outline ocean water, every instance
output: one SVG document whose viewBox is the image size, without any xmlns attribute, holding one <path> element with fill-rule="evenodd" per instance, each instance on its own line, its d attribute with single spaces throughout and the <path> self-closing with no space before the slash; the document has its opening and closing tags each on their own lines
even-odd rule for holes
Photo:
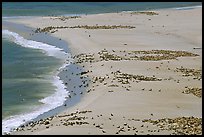
<svg viewBox="0 0 204 137">
<path fill-rule="evenodd" d="M 69 57 L 69 53 L 65 52 L 60 48 L 47 43 L 51 42 L 40 42 L 26 39 L 15 32 L 13 32 L 6 30 L 2 30 L 2 132 L 8 132 L 13 128 L 17 127 L 22 124 L 33 119 L 42 114 L 63 104 L 65 100 L 65 98 L 69 93 L 58 76 L 59 70 L 64 68 L 67 64 L 64 64 L 65 60 Z M 2 2 L 2 18 L 10 18 L 22 16 L 34 16 L 57 15 L 64 15 L 87 14 L 115 12 L 137 10 L 157 9 L 164 8 L 178 8 L 178 10 L 185 9 L 180 7 L 189 7 L 201 5 L 201 2 L 164 2 L 166 3 L 158 2 L 105 2 L 22 2 Z M 3 25 L 6 25 L 5 21 Z"/>
<path fill-rule="evenodd" d="M 6 30 L 2 30 L 2 132 L 9 132 L 13 128 L 17 127 L 22 124 L 35 118 L 41 114 L 57 107 L 63 105 L 66 96 L 69 95 L 69 92 L 65 90 L 65 86 L 58 76 L 60 69 L 62 69 L 68 64 L 63 62 L 69 57 L 69 54 L 65 52 L 61 49 L 57 47 L 44 43 L 26 39 L 21 36 L 17 33 Z"/>
<path fill-rule="evenodd" d="M 6 17 L 9 16 L 35 16 L 56 15 L 77 14 L 90 14 L 99 13 L 118 12 L 122 11 L 139 10 L 143 10 L 154 9 L 165 8 L 184 7 L 191 6 L 202 5 L 202 2 L 3 2 L 2 5 L 2 16 Z"/>
<path fill-rule="evenodd" d="M 22 112 L 32 110 L 33 106 L 42 104 L 37 101 L 45 97 L 49 95 L 49 94 L 54 92 L 54 86 L 50 83 L 50 79 L 44 77 L 48 77 L 56 68 L 56 64 L 59 65 L 58 60 L 53 57 L 48 57 L 38 50 L 25 48 L 13 42 L 3 38 L 2 45 L 2 83 L 3 81 L 2 87 L 3 91 L 2 96 L 2 103 L 3 107 L 2 112 L 2 119 L 7 118 L 15 114 L 19 114 Z M 40 92 L 43 90 L 45 92 Z"/>
</svg>

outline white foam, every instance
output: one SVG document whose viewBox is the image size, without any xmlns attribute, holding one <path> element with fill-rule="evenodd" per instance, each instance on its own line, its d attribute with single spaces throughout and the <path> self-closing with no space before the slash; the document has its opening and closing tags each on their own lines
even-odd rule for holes
<svg viewBox="0 0 204 137">
<path fill-rule="evenodd" d="M 202 8 L 202 5 L 198 6 L 193 6 L 181 7 L 175 8 L 173 9 L 180 10 L 185 10 L 198 8 Z"/>
<path fill-rule="evenodd" d="M 70 92 L 66 91 L 65 86 L 58 76 L 57 76 L 59 72 L 58 71 L 54 77 L 53 75 L 52 83 L 56 88 L 56 92 L 50 96 L 47 97 L 38 101 L 44 103 L 43 105 L 35 109 L 34 111 L 26 113 L 20 115 L 16 115 L 12 116 L 7 119 L 2 120 L 2 133 L 8 133 L 12 131 L 14 129 L 18 127 L 26 122 L 30 121 L 34 119 L 41 114 L 42 114 L 59 106 L 63 105 L 63 104 L 66 99 L 65 97 L 70 94 L 68 93 Z M 27 48 L 39 49 L 43 51 L 45 51 L 48 56 L 52 56 L 56 57 L 60 59 L 63 59 L 65 63 L 58 69 L 60 70 L 64 68 L 68 65 L 69 65 L 69 62 L 65 62 L 66 59 L 69 58 L 71 62 L 72 61 L 70 55 L 66 53 L 59 48 L 55 46 L 50 45 L 40 42 L 24 39 L 23 37 L 18 34 L 17 33 L 6 30 L 2 30 L 2 36 L 6 38 L 11 40 L 17 44 Z"/>
<path fill-rule="evenodd" d="M 54 77 L 53 84 L 56 88 L 56 91 L 59 91 L 54 93 L 54 94 L 50 96 L 40 100 L 40 102 L 44 103 L 45 104 L 53 105 L 54 107 L 57 106 L 63 105 L 63 103 L 66 99 L 64 98 L 66 97 L 68 93 L 65 89 L 66 88 L 62 81 L 61 81 L 59 77 L 55 76 L 57 77 Z"/>
<path fill-rule="evenodd" d="M 2 133 L 8 133 L 12 131 L 14 129 L 18 127 L 26 122 L 33 120 L 35 118 L 41 114 L 42 114 L 59 106 L 63 105 L 64 101 L 66 100 L 65 97 L 70 94 L 69 92 L 65 90 L 65 86 L 58 76 L 55 76 L 53 81 L 53 85 L 56 86 L 56 92 L 52 95 L 38 101 L 44 103 L 44 104 L 35 110 L 29 113 L 25 113 L 20 115 L 15 115 L 8 118 L 9 119 L 2 120 Z"/>
<path fill-rule="evenodd" d="M 31 40 L 24 39 L 23 37 L 18 34 L 17 33 L 6 30 L 2 30 L 2 34 L 4 37 L 4 35 L 9 39 L 15 42 L 15 43 L 24 47 L 36 49 L 40 49 L 44 51 L 45 51 L 45 53 L 49 56 L 53 56 L 60 59 L 64 59 L 69 55 L 65 52 L 61 50 L 63 49 L 57 48 L 59 47 L 54 46 L 44 43 Z"/>
<path fill-rule="evenodd" d="M 128 13 L 135 12 L 148 11 L 157 11 L 165 9 L 170 9 L 183 10 L 193 9 L 198 8 L 202 8 L 202 5 L 197 5 L 199 6 L 188 6 L 184 7 L 170 8 L 165 8 L 153 9 L 139 10 L 129 10 L 121 11 L 121 13 Z"/>
<path fill-rule="evenodd" d="M 28 18 L 39 17 L 37 16 L 3 16 L 2 19 L 15 19 Z"/>
<path fill-rule="evenodd" d="M 14 129 L 18 127 L 22 124 L 26 122 L 30 121 L 35 118 L 41 114 L 62 105 L 65 100 L 65 98 L 64 98 L 68 93 L 69 92 L 62 91 L 58 92 L 54 92 L 56 93 L 50 97 L 45 98 L 42 102 L 45 103 L 45 104 L 36 110 L 29 113 L 27 113 L 19 115 L 15 115 L 5 120 L 2 120 L 2 133 L 8 133 L 12 131 Z M 62 88 L 59 88 L 62 85 L 58 85 L 58 91 L 60 89 Z"/>
</svg>

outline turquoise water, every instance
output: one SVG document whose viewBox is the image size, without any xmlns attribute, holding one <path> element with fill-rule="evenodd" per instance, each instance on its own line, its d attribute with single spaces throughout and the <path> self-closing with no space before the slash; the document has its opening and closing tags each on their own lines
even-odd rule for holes
<svg viewBox="0 0 204 137">
<path fill-rule="evenodd" d="M 2 131 L 7 131 L 15 125 L 23 124 L 24 120 L 28 121 L 42 113 L 61 105 L 62 105 L 64 98 L 67 94 L 62 84 L 58 79 L 52 77 L 56 74 L 56 70 L 63 65 L 64 53 L 55 48 L 49 47 L 52 45 L 43 45 L 43 43 L 36 43 L 32 41 L 29 41 L 13 33 L 8 33 L 10 38 L 8 39 L 2 36 L 2 117 L 3 127 Z M 33 16 L 56 15 L 83 14 L 103 13 L 110 12 L 115 12 L 135 10 L 142 10 L 164 8 L 181 7 L 201 5 L 201 3 L 195 2 L 164 2 L 166 3 L 158 2 L 116 2 L 118 3 L 110 2 L 41 2 L 2 2 L 2 17 L 25 16 Z M 33 48 L 40 45 L 41 47 L 37 48 Z M 60 91 L 55 95 L 56 91 Z M 40 108 L 40 110 L 38 106 L 44 106 Z"/>
<path fill-rule="evenodd" d="M 26 48 L 16 44 L 15 43 L 5 39 L 3 39 L 2 44 L 2 102 L 3 107 L 2 110 L 2 119 L 7 118 L 13 115 L 20 114 L 23 112 L 31 111 L 34 107 L 41 104 L 39 100 L 44 98 L 55 92 L 54 87 L 51 82 L 48 78 L 61 64 L 59 60 L 53 57 L 49 57 L 44 54 L 39 50 Z"/>
<path fill-rule="evenodd" d="M 65 60 L 69 55 L 60 49 L 56 47 L 45 43 L 25 39 L 17 33 L 6 30 L 2 30 L 2 132 L 9 132 L 13 128 L 17 127 L 22 124 L 35 118 L 41 114 L 62 105 L 65 100 L 65 98 L 68 94 L 63 83 L 58 76 L 59 69 L 65 67 L 66 64 L 64 64 Z"/>
<path fill-rule="evenodd" d="M 182 7 L 191 6 L 202 5 L 202 3 L 200 2 L 3 2 L 2 5 L 2 16 L 32 16 L 53 15 L 74 14 L 88 14 L 99 13 L 116 12 L 134 10 L 139 10 L 156 9 L 163 8 Z"/>
</svg>

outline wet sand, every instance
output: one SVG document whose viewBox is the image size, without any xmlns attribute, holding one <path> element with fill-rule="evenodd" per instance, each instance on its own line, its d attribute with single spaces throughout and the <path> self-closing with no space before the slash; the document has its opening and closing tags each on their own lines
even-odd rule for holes
<svg viewBox="0 0 204 137">
<path fill-rule="evenodd" d="M 88 15 L 81 16 L 81 18 L 63 19 L 56 17 L 39 17 L 32 19 L 15 19 L 14 21 L 41 30 L 46 27 L 43 31 L 68 42 L 69 47 L 73 58 L 76 59 L 74 63 L 79 65 L 85 69 L 77 75 L 82 79 L 87 79 L 78 86 L 86 86 L 86 92 L 80 93 L 84 95 L 80 102 L 67 109 L 63 112 L 53 117 L 30 124 L 19 131 L 14 132 L 11 134 L 146 134 L 202 134 L 202 95 L 202 76 L 202 8 L 197 8 L 188 10 L 174 10 L 170 9 L 153 11 L 159 15 L 136 14 L 128 12 Z M 133 26 L 136 28 L 110 28 L 114 25 L 129 26 Z M 58 26 L 66 26 L 67 28 L 57 27 Z M 32 31 L 31 34 L 40 33 Z M 188 125 L 189 121 L 193 126 Z M 74 26 L 78 28 L 68 28 Z M 51 29 L 50 26 L 56 26 Z"/>
</svg>

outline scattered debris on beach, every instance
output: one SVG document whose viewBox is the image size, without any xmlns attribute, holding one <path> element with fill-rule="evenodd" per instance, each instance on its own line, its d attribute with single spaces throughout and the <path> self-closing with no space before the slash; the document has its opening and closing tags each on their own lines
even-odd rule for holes
<svg viewBox="0 0 204 137">
<path fill-rule="evenodd" d="M 62 26 L 53 27 L 55 26 L 48 26 L 50 27 L 38 28 L 33 32 L 37 33 L 48 32 L 53 33 L 57 31 L 59 30 L 57 29 L 65 29 L 70 27 Z"/>
<path fill-rule="evenodd" d="M 188 87 L 187 88 L 187 89 L 181 93 L 188 94 L 192 94 L 200 98 L 202 97 L 202 88 L 192 87 L 194 88 Z"/>
<path fill-rule="evenodd" d="M 121 71 L 116 71 L 114 74 L 115 78 L 117 78 L 118 82 L 120 82 L 122 84 L 127 84 L 131 83 L 128 81 L 134 81 L 132 82 L 136 81 L 138 82 L 141 81 L 160 81 L 163 79 L 159 78 L 154 77 L 156 76 L 149 77 L 141 75 L 137 75 L 125 73 L 119 72 Z"/>
<path fill-rule="evenodd" d="M 134 26 L 130 26 L 124 25 L 126 26 L 122 25 L 105 25 L 101 26 L 95 25 L 96 26 L 82 25 L 78 25 L 76 26 L 70 26 L 72 27 L 66 26 L 51 26 L 42 28 L 38 28 L 35 30 L 33 31 L 36 33 L 48 32 L 53 33 L 59 30 L 60 29 L 69 29 L 67 28 L 73 29 L 77 28 L 88 29 L 131 29 L 135 28 Z"/>
<path fill-rule="evenodd" d="M 90 62 L 90 63 L 94 61 L 95 57 L 94 59 L 94 54 L 82 54 L 84 53 L 77 55 L 72 58 L 76 59 L 75 58 L 77 59 L 76 63 L 89 62 Z"/>
<path fill-rule="evenodd" d="M 198 69 L 194 69 L 184 68 L 182 65 L 180 68 L 176 68 L 175 72 L 182 72 L 183 73 L 182 76 L 186 77 L 190 76 L 194 76 L 194 80 L 195 79 L 201 80 L 202 78 L 202 70 Z"/>
<path fill-rule="evenodd" d="M 58 125 L 69 126 L 77 125 L 90 124 L 86 121 L 83 121 L 87 119 L 87 117 L 85 116 L 79 116 L 83 114 L 93 112 L 89 110 L 85 110 L 83 111 L 78 111 L 68 114 L 64 114 L 53 116 L 43 119 L 41 119 L 37 121 L 32 121 L 26 124 L 22 125 L 19 127 L 13 130 L 16 131 L 20 131 L 31 130 L 32 133 L 35 129 L 36 130 L 35 126 L 37 125 L 44 126 L 46 128 L 50 128 L 51 126 L 60 126 Z M 57 118 L 59 118 L 58 124 L 57 122 L 55 125 L 53 125 L 52 121 Z"/>
<path fill-rule="evenodd" d="M 185 51 L 180 51 L 164 50 L 153 50 L 149 51 L 131 51 L 136 54 L 145 55 L 143 56 L 138 57 L 139 60 L 152 61 L 166 60 L 175 59 L 179 57 L 191 57 L 200 56 L 197 54 L 192 53 Z"/>
<path fill-rule="evenodd" d="M 96 25 L 95 26 L 83 25 L 77 25 L 79 26 L 74 26 L 69 28 L 77 28 L 92 29 L 118 29 L 122 28 L 131 29 L 136 28 L 134 26 L 122 25 L 104 25 L 100 26 Z"/>
<path fill-rule="evenodd" d="M 111 60 L 115 61 L 128 60 L 137 60 L 148 61 L 152 61 L 169 60 L 176 59 L 179 57 L 195 57 L 200 55 L 184 51 L 180 51 L 164 50 L 159 50 L 141 51 L 122 51 L 116 52 L 115 50 L 109 51 L 105 49 L 102 50 L 97 53 L 99 54 L 80 54 L 76 56 L 74 56 L 78 59 L 77 62 L 79 63 L 86 62 L 90 62 L 99 61 L 95 59 L 97 58 L 96 57 L 100 58 L 100 61 L 107 61 Z"/>
<path fill-rule="evenodd" d="M 162 130 L 174 130 L 176 135 L 201 135 L 202 133 L 202 118 L 198 118 L 191 116 L 193 117 L 185 117 L 169 118 L 165 118 L 156 120 L 146 119 L 141 122 L 147 122 L 152 123 L 152 124 L 157 126 L 158 127 Z"/>
<path fill-rule="evenodd" d="M 158 13 L 151 11 L 137 11 L 129 13 L 132 15 L 136 15 L 143 14 L 152 16 L 155 15 L 160 15 Z"/>
<path fill-rule="evenodd" d="M 52 20 L 58 19 L 62 21 L 69 20 L 70 19 L 74 19 L 81 18 L 81 16 L 59 16 L 61 17 L 55 16 L 57 17 L 50 17 L 50 19 L 54 19 Z"/>
<path fill-rule="evenodd" d="M 175 59 L 178 57 L 184 57 L 199 56 L 195 54 L 184 51 L 159 50 L 141 51 L 124 51 L 126 50 L 117 51 L 113 50 L 109 51 L 104 49 L 96 53 L 83 53 L 72 57 L 76 61 L 72 64 L 79 64 L 84 66 L 90 65 L 93 63 L 107 61 L 125 61 L 129 60 L 142 61 L 155 61 Z M 116 89 L 120 87 L 124 88 L 128 91 L 133 91 L 131 88 L 131 82 L 152 81 L 162 81 L 162 78 L 158 78 L 154 75 L 148 76 L 126 73 L 120 70 L 112 71 L 104 76 L 98 76 L 90 75 L 91 70 L 84 70 L 79 73 L 76 73 L 82 81 L 82 85 L 74 85 L 74 87 L 78 86 L 81 87 L 83 86 L 87 88 L 86 90 L 87 92 L 94 91 L 97 86 L 101 85 L 107 87 L 107 93 L 113 94 L 117 91 Z M 201 118 L 187 117 L 179 117 L 174 119 L 168 118 L 160 119 L 156 120 L 146 119 L 142 121 L 152 123 L 157 126 L 160 130 L 156 129 L 148 130 L 148 133 L 153 133 L 159 132 L 163 130 L 168 130 L 174 131 L 174 134 L 183 135 L 190 135 L 195 134 L 197 135 L 202 134 Z M 37 129 L 34 127 L 37 125 L 43 126 L 43 128 L 49 128 L 52 126 L 69 126 L 90 125 L 87 115 L 79 115 L 93 111 L 78 111 L 73 113 L 68 114 L 64 114 L 58 115 L 32 122 L 30 122 L 15 129 L 15 131 L 24 131 L 29 130 L 32 132 Z M 132 128 L 127 122 L 122 125 L 118 126 L 117 130 L 115 134 L 122 134 L 129 131 L 134 131 L 134 134 L 144 134 L 144 130 L 140 130 L 133 126 Z M 201 79 L 201 70 L 189 69 L 181 67 L 182 68 L 176 68 L 176 71 L 184 73 L 183 76 L 194 76 Z M 181 93 L 192 94 L 200 98 L 202 97 L 202 88 L 188 88 Z M 108 131 L 105 130 L 102 125 L 96 124 L 94 123 L 95 128 L 97 128 L 103 133 L 101 134 L 106 134 Z M 155 90 L 151 88 L 147 89 L 143 88 L 143 91 L 153 92 Z M 59 118 L 58 122 L 52 125 L 54 118 Z M 108 120 L 112 120 L 113 114 L 108 118 Z M 90 78 L 90 81 L 85 81 L 84 78 Z M 101 63 L 101 67 L 105 67 L 104 63 Z M 145 127 L 141 124 L 141 128 Z M 51 27 L 46 29 L 52 29 Z M 92 82 L 89 85 L 88 82 Z M 69 95 L 69 99 L 72 97 Z M 158 90 L 161 92 L 161 89 Z M 83 92 L 79 93 L 82 94 Z M 74 75 L 74 73 L 71 74 Z M 153 116 L 153 114 L 150 115 Z"/>
<path fill-rule="evenodd" d="M 121 51 L 112 50 L 108 51 L 107 49 L 103 49 L 96 54 L 97 53 L 84 53 L 77 55 L 73 56 L 73 59 L 74 57 L 76 63 L 82 64 L 84 65 L 88 63 L 89 64 L 106 61 L 126 61 L 130 60 L 141 61 L 157 61 L 175 59 L 178 57 L 187 57 L 185 56 L 191 57 L 198 56 L 197 54 L 189 53 L 191 52 L 181 51 L 161 50 L 151 50 L 143 51 L 145 50 L 137 51 L 133 51 L 119 50 Z M 101 84 L 110 88 L 115 87 L 113 88 L 121 87 L 120 83 L 121 85 L 122 83 L 122 88 L 124 88 L 128 91 L 130 91 L 132 81 L 137 83 L 143 81 L 160 81 L 163 79 L 155 77 L 155 75 L 149 76 L 140 75 L 124 73 L 119 70 L 117 71 L 111 71 L 110 74 L 106 74 L 106 76 L 92 76 L 90 77 L 92 82 L 92 84 L 97 83 L 96 86 L 98 86 Z M 87 93 L 88 93 L 95 90 L 94 88 L 88 87 Z M 87 74 L 89 75 L 90 70 L 86 71 L 88 72 L 82 72 L 81 75 Z M 107 91 L 112 92 L 116 90 L 114 90 L 110 89 Z M 170 80 L 173 78 L 166 79 L 166 78 L 163 80 Z M 104 68 L 104 63 L 100 65 Z M 179 79 L 175 82 L 179 83 Z M 159 66 L 155 68 L 159 69 Z M 151 89 L 147 91 L 152 91 L 152 89 Z M 111 83 L 112 84 L 107 84 L 107 83 Z M 125 85 L 129 85 L 130 86 L 125 86 Z M 170 70 L 169 67 L 168 70 Z M 161 92 L 161 90 L 158 91 Z"/>
</svg>

